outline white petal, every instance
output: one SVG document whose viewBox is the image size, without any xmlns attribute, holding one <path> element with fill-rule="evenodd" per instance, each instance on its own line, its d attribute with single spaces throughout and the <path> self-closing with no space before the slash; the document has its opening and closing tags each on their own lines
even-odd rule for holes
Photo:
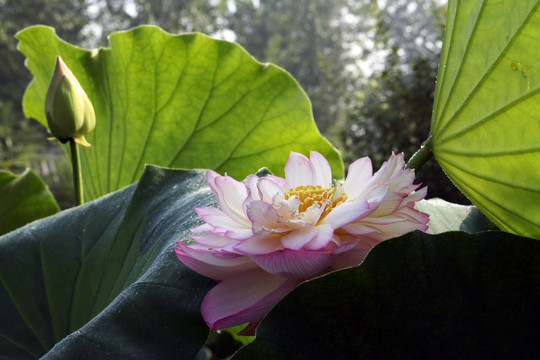
<svg viewBox="0 0 540 360">
<path fill-rule="evenodd" d="M 228 176 L 219 176 L 214 179 L 216 196 L 217 196 L 220 208 L 232 218 L 238 222 L 246 224 L 247 219 L 243 211 L 243 204 L 248 194 L 246 186 L 242 183 Z"/>
<path fill-rule="evenodd" d="M 347 176 L 343 186 L 343 188 L 349 199 L 356 199 L 358 196 L 364 189 L 372 176 L 372 166 L 371 161 L 368 157 L 364 157 L 353 162 L 349 167 Z"/>
<path fill-rule="evenodd" d="M 369 211 L 369 204 L 365 201 L 360 201 L 348 202 L 342 203 L 335 207 L 321 222 L 321 224 L 329 224 L 333 229 L 337 229 L 356 220 Z"/>
<path fill-rule="evenodd" d="M 260 179 L 258 176 L 254 175 L 249 175 L 245 178 L 244 183 L 248 191 L 248 195 L 245 201 L 261 200 L 262 196 L 260 192 L 258 187 L 258 183 Z"/>
<path fill-rule="evenodd" d="M 364 235 L 374 233 L 380 233 L 380 230 L 379 230 L 375 227 L 370 226 L 365 224 L 353 222 L 343 227 L 342 228 L 342 229 L 351 234 L 358 235 Z"/>
<path fill-rule="evenodd" d="M 216 252 L 208 250 L 198 249 L 192 246 L 188 246 L 180 242 L 176 242 L 178 246 L 175 250 L 177 256 L 182 263 L 201 275 L 217 280 L 222 280 L 239 274 L 257 266 L 249 257 L 240 255 L 241 256 L 223 258 L 216 255 Z"/>
<path fill-rule="evenodd" d="M 270 178 L 260 178 L 257 184 L 258 190 L 261 195 L 261 200 L 265 201 L 272 204 L 273 199 L 278 195 L 284 197 L 283 192 L 281 185 L 277 183 Z"/>
<path fill-rule="evenodd" d="M 315 171 L 313 166 L 311 162 L 307 157 L 302 154 L 294 152 L 291 152 L 287 162 L 285 166 L 285 175 L 287 182 L 288 187 L 291 189 L 304 185 L 314 185 L 316 180 Z"/>
<path fill-rule="evenodd" d="M 314 168 L 315 172 L 315 185 L 320 185 L 324 188 L 330 187 L 332 183 L 332 178 L 330 165 L 324 156 L 319 153 L 315 151 L 310 151 L 310 160 Z"/>
<path fill-rule="evenodd" d="M 307 226 L 309 227 L 304 227 L 293 231 L 288 234 L 281 237 L 281 241 L 282 245 L 286 248 L 297 250 L 301 249 L 305 245 L 316 237 L 318 233 L 317 227 L 311 226 Z"/>
<path fill-rule="evenodd" d="M 325 247 L 332 239 L 334 234 L 334 229 L 329 225 L 324 224 L 316 227 L 318 231 L 317 235 L 308 243 L 304 247 L 304 249 L 309 250 L 319 250 Z"/>
<path fill-rule="evenodd" d="M 373 175 L 372 184 L 380 184 L 386 182 L 395 177 L 402 171 L 405 165 L 403 158 L 403 153 L 397 154 L 392 154 L 388 161 L 384 162 L 380 169 Z"/>
<path fill-rule="evenodd" d="M 227 229 L 243 229 L 250 228 L 250 223 L 245 221 L 242 223 L 238 222 L 223 211 L 217 208 L 211 207 L 204 207 L 202 208 L 195 208 L 196 213 L 208 224 L 223 231 Z"/>
<path fill-rule="evenodd" d="M 236 244 L 232 250 L 237 253 L 248 255 L 267 254 L 283 248 L 280 240 L 282 236 L 271 234 L 261 236 L 255 236 L 249 239 L 240 242 Z"/>
<path fill-rule="evenodd" d="M 276 211 L 272 205 L 266 202 L 262 201 L 253 201 L 246 205 L 247 214 L 249 219 L 252 223 L 252 229 L 254 234 L 256 234 L 263 230 L 268 230 L 279 226 L 279 216 Z"/>
</svg>

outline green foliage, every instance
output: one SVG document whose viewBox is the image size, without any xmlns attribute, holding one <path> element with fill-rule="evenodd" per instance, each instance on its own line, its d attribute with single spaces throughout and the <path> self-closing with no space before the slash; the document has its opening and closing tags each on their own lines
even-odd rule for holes
<svg viewBox="0 0 540 360">
<path fill-rule="evenodd" d="M 537 25 L 540 20 L 539 2 L 535 0 L 515 2 L 477 2 L 455 1 L 450 3 L 443 50 L 441 56 L 431 129 L 433 137 L 433 152 L 438 162 L 451 179 L 468 198 L 472 201 L 501 229 L 527 236 L 540 238 L 540 182 L 540 155 L 538 144 L 540 129 L 538 114 L 540 75 L 538 68 L 540 52 L 535 40 L 540 36 L 540 30 Z"/>
<path fill-rule="evenodd" d="M 540 57 L 536 44 L 539 1 L 505 2 L 469 2 L 451 1 L 439 73 L 431 129 L 435 157 L 455 184 L 479 207 L 461 206 L 437 200 L 419 202 L 418 208 L 430 214 L 431 234 L 416 232 L 378 244 L 362 264 L 303 283 L 278 304 L 260 325 L 255 340 L 238 352 L 234 359 L 270 358 L 285 359 L 340 358 L 531 358 L 536 356 L 536 336 L 540 331 L 538 299 L 540 295 L 540 244 L 535 240 L 495 230 L 478 209 L 504 230 L 540 237 L 538 122 L 536 118 L 540 78 L 535 63 Z M 174 255 L 175 240 L 187 241 L 189 229 L 201 222 L 193 207 L 216 205 L 201 170 L 187 171 L 148 167 L 138 182 L 87 204 L 32 223 L 0 237 L 0 354 L 13 358 L 128 358 L 194 358 L 209 334 L 200 315 L 200 301 L 215 282 L 189 271 Z M 304 152 L 315 149 L 329 157 L 335 174 L 343 172 L 339 155 L 319 134 L 313 123 L 309 101 L 291 76 L 274 66 L 259 64 L 238 46 L 196 34 L 173 36 L 151 26 L 111 35 L 111 48 L 87 51 L 58 39 L 50 27 L 32 27 L 17 35 L 34 77 L 24 99 L 27 113 L 45 123 L 43 112 L 45 93 L 56 53 L 63 55 L 94 103 L 98 117 L 97 129 L 88 139 L 94 146 L 83 154 L 88 196 L 93 199 L 137 180 L 147 161 L 167 166 L 212 168 L 239 178 L 265 165 L 280 176 L 289 150 Z M 415 125 L 418 118 L 427 119 L 434 69 L 427 57 L 413 57 L 417 60 L 411 68 L 394 67 L 384 74 L 371 101 L 374 108 L 369 117 L 378 132 L 388 113 L 396 113 L 388 132 L 399 142 L 407 128 L 411 133 L 428 131 Z M 283 45 L 281 35 L 266 36 L 267 49 L 299 58 L 327 53 L 304 53 Z M 295 1 L 300 19 L 314 9 L 332 14 L 333 9 Z M 322 24 L 307 21 L 314 33 Z M 271 18 L 264 24 L 261 29 L 272 29 Z M 316 72 L 311 64 L 300 69 Z M 306 38 L 290 33 L 299 42 Z"/>
<path fill-rule="evenodd" d="M 278 175 L 283 174 L 283 165 L 290 151 L 307 152 L 317 150 L 327 157 L 337 178 L 343 175 L 343 166 L 339 154 L 319 133 L 312 118 L 309 100 L 291 76 L 277 67 L 258 63 L 236 44 L 211 39 L 201 34 L 170 35 L 155 27 L 146 26 L 110 35 L 111 48 L 87 51 L 68 44 L 55 36 L 52 28 L 37 26 L 26 29 L 17 35 L 21 51 L 26 54 L 28 67 L 34 73 L 34 79 L 28 88 L 23 101 L 26 114 L 45 124 L 44 103 L 48 81 L 53 68 L 56 55 L 60 54 L 78 79 L 94 105 L 97 122 L 96 129 L 86 137 L 92 148 L 81 151 L 86 198 L 94 199 L 135 181 L 146 163 L 183 168 L 210 168 L 240 178 L 265 165 Z"/>
<path fill-rule="evenodd" d="M 362 265 L 332 273 L 300 285 L 275 307 L 259 326 L 255 340 L 237 353 L 232 359 L 453 359 L 460 358 L 475 359 L 534 358 L 538 355 L 536 337 L 540 330 L 538 299 L 540 295 L 540 268 L 537 261 L 540 256 L 540 245 L 538 241 L 500 232 L 486 232 L 470 235 L 460 232 L 450 232 L 438 235 L 416 232 L 383 242 L 372 250 Z"/>
<path fill-rule="evenodd" d="M 175 241 L 186 241 L 191 227 L 201 223 L 193 207 L 215 206 L 215 199 L 201 170 L 187 171 L 148 167 L 139 182 L 100 199 L 25 226 L 0 238 L 0 335 L 0 353 L 11 358 L 36 358 L 46 353 L 45 358 L 76 358 L 89 359 L 119 357 L 192 359 L 206 341 L 208 330 L 200 316 L 200 301 L 214 283 L 187 269 L 175 256 L 173 249 Z M 444 342 L 451 326 L 468 330 L 459 336 L 471 335 L 490 344 L 500 336 L 476 332 L 481 325 L 514 325 L 505 323 L 511 317 L 524 326 L 505 344 L 510 345 L 529 328 L 529 322 L 520 322 L 524 312 L 534 309 L 535 290 L 540 278 L 534 259 L 540 255 L 537 241 L 498 232 L 489 232 L 473 235 L 455 232 L 436 236 L 414 233 L 385 242 L 374 249 L 363 265 L 316 279 L 295 290 L 263 321 L 255 341 L 255 351 L 250 345 L 246 349 L 266 358 L 269 350 L 260 343 L 282 341 L 283 351 L 296 358 L 318 351 L 325 355 L 326 344 L 334 344 L 335 357 L 342 358 L 366 343 L 359 340 L 374 341 L 373 347 L 389 337 L 371 337 L 369 329 L 378 334 L 414 317 L 412 328 L 398 327 L 400 331 L 437 331 L 429 337 L 416 337 L 411 346 L 429 338 L 431 346 Z M 470 209 L 448 207 L 443 213 L 435 211 L 440 205 L 430 201 L 433 222 L 452 229 L 463 227 Z M 321 314 L 319 307 L 340 310 L 330 312 L 335 320 L 305 314 Z M 291 351 L 291 342 L 299 340 L 308 335 L 312 340 Z M 487 318 L 469 317 L 479 308 L 484 309 Z M 520 307 L 504 307 L 504 317 L 500 312 L 508 301 L 520 302 Z M 375 309 L 372 297 L 365 294 L 380 294 Z M 288 313 L 290 306 L 296 306 L 296 316 Z M 443 303 L 431 303 L 425 299 L 440 299 Z M 396 351 L 408 349 L 385 346 Z M 319 333 L 326 341 L 316 340 Z M 358 336 L 355 341 L 346 336 Z M 349 346 L 339 346 L 344 340 Z M 407 339 L 418 333 L 410 332 Z"/>
<path fill-rule="evenodd" d="M 192 358 L 202 346 L 208 334 L 208 330 L 200 315 L 200 301 L 213 283 L 188 269 L 176 258 L 173 248 L 175 242 L 186 238 L 190 228 L 200 223 L 193 208 L 197 206 L 209 206 L 215 201 L 202 171 L 176 171 L 152 167 L 147 169 L 138 183 L 95 201 L 28 225 L 0 238 L 0 282 L 0 353 L 9 358 L 38 358 L 61 341 L 45 358 L 64 358 L 91 359 L 130 356 L 141 358 Z"/>
<path fill-rule="evenodd" d="M 24 173 L 17 175 L 7 171 L 0 171 L 0 235 L 2 235 L 35 220 L 51 215 L 59 211 L 59 208 L 54 198 L 44 183 L 35 172 L 27 169 Z"/>
</svg>

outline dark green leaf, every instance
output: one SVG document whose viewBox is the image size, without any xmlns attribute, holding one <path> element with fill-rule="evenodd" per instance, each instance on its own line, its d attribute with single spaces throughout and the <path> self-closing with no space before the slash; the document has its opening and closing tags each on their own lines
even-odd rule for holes
<svg viewBox="0 0 540 360">
<path fill-rule="evenodd" d="M 53 196 L 45 184 L 33 170 L 26 170 L 23 174 L 17 175 L 7 171 L 0 171 L 0 235 L 4 234 L 30 222 L 53 214 L 60 210 Z"/>
<path fill-rule="evenodd" d="M 46 358 L 90 359 L 130 357 L 145 359 L 181 358 L 192 359 L 204 343 L 209 331 L 200 315 L 200 301 L 214 282 L 187 269 L 174 255 L 174 243 L 187 237 L 190 229 L 201 221 L 192 208 L 212 204 L 215 198 L 207 186 L 203 171 L 183 171 L 148 167 L 139 182 L 105 197 L 28 225 L 0 238 L 0 353 L 10 358 L 36 358 L 43 355 L 57 343 Z"/>
<path fill-rule="evenodd" d="M 532 359 L 537 357 L 539 348 L 537 338 L 540 331 L 540 243 L 535 240 L 497 231 L 472 234 L 453 232 L 432 236 L 417 231 L 382 243 L 374 248 L 362 265 L 329 274 L 300 285 L 272 310 L 259 326 L 255 340 L 237 353 L 234 359 L 506 359 Z"/>
</svg>

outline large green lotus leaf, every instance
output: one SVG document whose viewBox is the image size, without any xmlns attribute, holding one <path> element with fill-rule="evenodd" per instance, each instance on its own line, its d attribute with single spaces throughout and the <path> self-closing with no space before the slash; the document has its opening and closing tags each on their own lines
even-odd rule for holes
<svg viewBox="0 0 540 360">
<path fill-rule="evenodd" d="M 538 335 L 540 331 L 540 308 L 537 303 L 540 296 L 540 243 L 536 240 L 498 231 L 473 234 L 458 232 L 430 235 L 418 231 L 381 243 L 372 250 L 362 265 L 329 274 L 300 285 L 278 304 L 260 324 L 254 342 L 244 347 L 234 356 L 233 360 L 254 359 L 508 359 L 533 359 L 538 357 Z"/>
<path fill-rule="evenodd" d="M 466 1 L 450 0 L 445 35 L 439 70 L 431 129 L 434 155 L 441 166 L 455 184 L 493 221 L 504 230 L 540 239 L 540 122 L 538 116 L 540 112 L 540 48 L 537 43 L 540 36 L 540 2 L 536 0 L 510 1 Z"/>
<path fill-rule="evenodd" d="M 290 74 L 273 65 L 259 63 L 237 44 L 216 40 L 200 34 L 170 35 L 156 27 L 144 26 L 110 35 L 110 48 L 86 50 L 71 45 L 58 38 L 51 27 L 33 26 L 18 33 L 19 48 L 27 57 L 26 64 L 34 76 L 23 98 L 24 113 L 46 125 L 44 101 L 56 55 L 60 55 L 79 80 L 94 105 L 97 119 L 96 129 L 86 137 L 93 147 L 81 150 L 86 198 L 93 199 L 127 185 L 138 179 L 145 164 L 182 168 L 209 168 L 241 179 L 264 165 L 278 175 L 283 175 L 283 166 L 291 150 L 306 154 L 311 150 L 316 150 L 327 156 L 336 178 L 343 177 L 343 166 L 339 154 L 318 131 L 313 120 L 310 103 L 306 95 Z"/>
<path fill-rule="evenodd" d="M 30 222 L 53 214 L 60 210 L 52 194 L 46 185 L 36 173 L 27 169 L 19 176 L 7 171 L 0 171 L 0 236 Z"/>
<path fill-rule="evenodd" d="M 204 343 L 208 335 L 208 328 L 200 316 L 200 302 L 214 282 L 195 273 L 186 267 L 175 257 L 174 242 L 187 238 L 190 228 L 201 223 L 193 208 L 214 204 L 215 199 L 207 186 L 203 171 L 168 170 L 151 166 L 146 169 L 139 182 L 109 195 L 83 205 L 34 222 L 0 237 L 0 354 L 5 358 L 16 359 L 37 358 L 47 353 L 46 358 L 81 359 L 135 358 L 146 359 L 192 359 Z"/>
</svg>

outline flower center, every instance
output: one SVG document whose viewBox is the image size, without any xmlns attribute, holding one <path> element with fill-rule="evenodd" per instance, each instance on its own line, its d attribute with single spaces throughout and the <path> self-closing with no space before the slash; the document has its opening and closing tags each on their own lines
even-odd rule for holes
<svg viewBox="0 0 540 360">
<path fill-rule="evenodd" d="M 320 217 L 321 220 L 335 207 L 339 204 L 344 202 L 347 200 L 347 196 L 343 191 L 340 185 L 336 184 L 330 188 L 323 188 L 319 185 L 303 185 L 285 192 L 285 198 L 288 199 L 293 196 L 297 196 L 300 201 L 298 208 L 298 213 L 302 213 L 314 205 L 323 210 L 323 211 Z"/>
</svg>

